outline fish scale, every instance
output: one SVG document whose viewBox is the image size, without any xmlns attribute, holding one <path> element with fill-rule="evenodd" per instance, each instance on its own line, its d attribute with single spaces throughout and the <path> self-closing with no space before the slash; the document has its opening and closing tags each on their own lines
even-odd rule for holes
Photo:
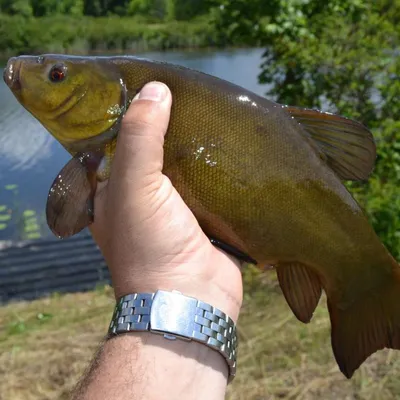
<svg viewBox="0 0 400 400">
<path fill-rule="evenodd" d="M 57 176 L 51 188 L 46 208 L 48 224 L 55 234 L 62 237 L 74 235 L 94 221 L 93 200 L 98 180 L 105 180 L 109 176 L 121 119 L 133 98 L 148 81 L 161 81 L 169 86 L 173 98 L 170 122 L 165 138 L 163 170 L 194 214 L 203 230 L 221 248 L 244 260 L 257 262 L 261 267 L 271 264 L 275 266 L 282 291 L 290 307 L 299 320 L 306 323 L 310 321 L 321 296 L 322 288 L 326 292 L 331 324 L 332 348 L 340 370 L 349 378 L 368 356 L 383 347 L 400 349 L 400 268 L 376 235 L 360 208 L 343 184 L 343 180 L 366 180 L 373 169 L 376 156 L 375 142 L 369 130 L 360 123 L 337 115 L 275 103 L 231 83 L 187 68 L 133 57 L 81 57 L 58 55 L 45 55 L 40 57 L 24 56 L 10 59 L 4 72 L 4 79 L 22 105 L 74 156 Z"/>
</svg>

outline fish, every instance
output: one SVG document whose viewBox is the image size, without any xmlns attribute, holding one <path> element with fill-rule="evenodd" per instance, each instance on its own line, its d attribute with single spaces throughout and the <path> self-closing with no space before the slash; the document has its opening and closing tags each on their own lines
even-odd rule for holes
<svg viewBox="0 0 400 400">
<path fill-rule="evenodd" d="M 273 265 L 285 299 L 298 320 L 304 323 L 310 322 L 324 290 L 330 317 L 332 350 L 340 371 L 349 379 L 371 354 L 384 348 L 400 349 L 400 266 L 380 240 L 358 204 L 344 185 L 344 181 L 366 181 L 373 171 L 376 158 L 376 145 L 371 131 L 360 122 L 338 115 L 317 110 L 279 104 L 222 79 L 180 66 L 131 56 L 79 56 L 56 54 L 10 58 L 4 72 L 4 80 L 22 106 L 32 114 L 72 156 L 54 180 L 49 192 L 46 208 L 47 224 L 58 237 L 69 237 L 90 225 L 94 219 L 93 200 L 98 182 L 108 179 L 123 116 L 133 99 L 149 81 L 161 81 L 170 88 L 173 98 L 170 122 L 165 138 L 163 172 L 171 181 L 197 219 L 202 229 L 214 244 L 244 260 L 261 266 Z"/>
</svg>

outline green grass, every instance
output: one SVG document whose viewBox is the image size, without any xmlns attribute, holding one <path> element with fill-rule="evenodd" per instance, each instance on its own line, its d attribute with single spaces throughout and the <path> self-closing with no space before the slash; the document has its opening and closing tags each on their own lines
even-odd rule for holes
<svg viewBox="0 0 400 400">
<path fill-rule="evenodd" d="M 286 304 L 273 272 L 261 276 L 254 270 L 248 270 L 245 275 L 246 296 L 238 327 L 239 343 L 238 375 L 228 390 L 228 400 L 311 399 L 347 399 L 390 400 L 400 398 L 400 352 L 385 350 L 372 355 L 355 374 L 352 380 L 345 379 L 336 366 L 331 349 L 329 316 L 323 298 L 311 323 L 306 325 L 297 321 Z M 57 295 L 38 301 L 17 303 L 0 308 L 0 399 L 15 400 L 29 400 L 66 399 L 90 361 L 108 326 L 114 303 L 112 290 L 107 287 L 87 293 Z"/>
</svg>

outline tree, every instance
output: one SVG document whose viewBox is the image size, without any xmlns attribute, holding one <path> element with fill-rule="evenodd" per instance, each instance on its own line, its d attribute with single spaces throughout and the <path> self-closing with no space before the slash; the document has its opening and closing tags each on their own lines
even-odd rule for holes
<svg viewBox="0 0 400 400">
<path fill-rule="evenodd" d="M 13 15 L 19 15 L 25 17 L 29 17 L 33 15 L 33 12 L 32 7 L 29 0 L 0 0 L 0 11 L 6 14 Z"/>
<path fill-rule="evenodd" d="M 166 0 L 130 0 L 128 7 L 128 15 L 139 15 L 162 20 L 165 18 L 166 12 Z"/>
<path fill-rule="evenodd" d="M 84 13 L 85 15 L 98 16 L 102 16 L 107 15 L 108 11 L 112 8 L 111 7 L 112 0 L 84 0 Z"/>
<path fill-rule="evenodd" d="M 208 0 L 166 0 L 167 19 L 172 20 L 189 20 L 200 15 L 207 14 L 211 6 L 211 2 Z"/>
<path fill-rule="evenodd" d="M 82 0 L 63 0 L 59 3 L 61 3 L 60 12 L 63 14 L 65 14 L 73 16 L 79 16 L 83 15 L 84 7 L 84 1 Z"/>
<path fill-rule="evenodd" d="M 378 156 L 374 173 L 366 184 L 348 183 L 349 187 L 365 209 L 375 229 L 395 256 L 400 260 L 400 139 L 400 57 L 400 0 L 363 1 L 359 0 L 274 0 L 266 2 L 262 0 L 216 0 L 218 7 L 213 9 L 214 21 L 220 37 L 228 43 L 261 45 L 266 47 L 259 77 L 261 83 L 272 83 L 272 89 L 266 94 L 281 103 L 327 110 L 359 120 L 372 129 L 378 145 Z"/>
<path fill-rule="evenodd" d="M 57 14 L 65 14 L 77 16 L 83 14 L 83 0 L 31 0 L 31 4 L 33 9 L 33 14 L 37 17 L 47 16 Z"/>
</svg>

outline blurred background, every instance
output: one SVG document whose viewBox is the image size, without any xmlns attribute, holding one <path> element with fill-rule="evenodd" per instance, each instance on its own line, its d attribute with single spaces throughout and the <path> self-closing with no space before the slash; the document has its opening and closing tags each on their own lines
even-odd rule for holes
<svg viewBox="0 0 400 400">
<path fill-rule="evenodd" d="M 361 121 L 371 129 L 377 142 L 378 154 L 375 170 L 368 182 L 345 183 L 365 211 L 373 227 L 392 254 L 400 260 L 400 0 L 68 0 L 0 0 L 0 67 L 4 67 L 8 57 L 23 54 L 59 53 L 76 54 L 130 54 L 187 66 L 226 79 L 280 103 L 315 108 L 340 114 Z M 244 274 L 246 293 L 241 322 L 251 326 L 242 332 L 240 324 L 239 374 L 229 389 L 229 399 L 400 399 L 400 357 L 396 352 L 386 350 L 373 355 L 348 382 L 339 372 L 331 351 L 328 315 L 324 298 L 311 324 L 303 325 L 293 317 L 284 300 L 273 274 L 263 275 L 250 266 Z M 91 279 L 92 292 L 63 295 L 53 293 L 43 299 L 0 307 L 0 399 L 65 399 L 89 361 L 102 335 L 100 325 L 106 330 L 113 306 L 112 292 L 108 286 Z M 44 212 L 48 191 L 53 179 L 69 158 L 68 154 L 17 102 L 1 79 L 0 86 L 0 243 L 15 244 L 27 240 L 38 244 L 54 239 L 45 222 Z M 12 254 L 19 256 L 17 265 L 29 265 L 31 256 L 13 251 L 0 255 L 0 286 L 13 273 L 24 281 L 24 273 L 11 263 Z M 51 268 L 41 279 L 52 279 Z M 54 259 L 66 257 L 59 253 Z"/>
</svg>

